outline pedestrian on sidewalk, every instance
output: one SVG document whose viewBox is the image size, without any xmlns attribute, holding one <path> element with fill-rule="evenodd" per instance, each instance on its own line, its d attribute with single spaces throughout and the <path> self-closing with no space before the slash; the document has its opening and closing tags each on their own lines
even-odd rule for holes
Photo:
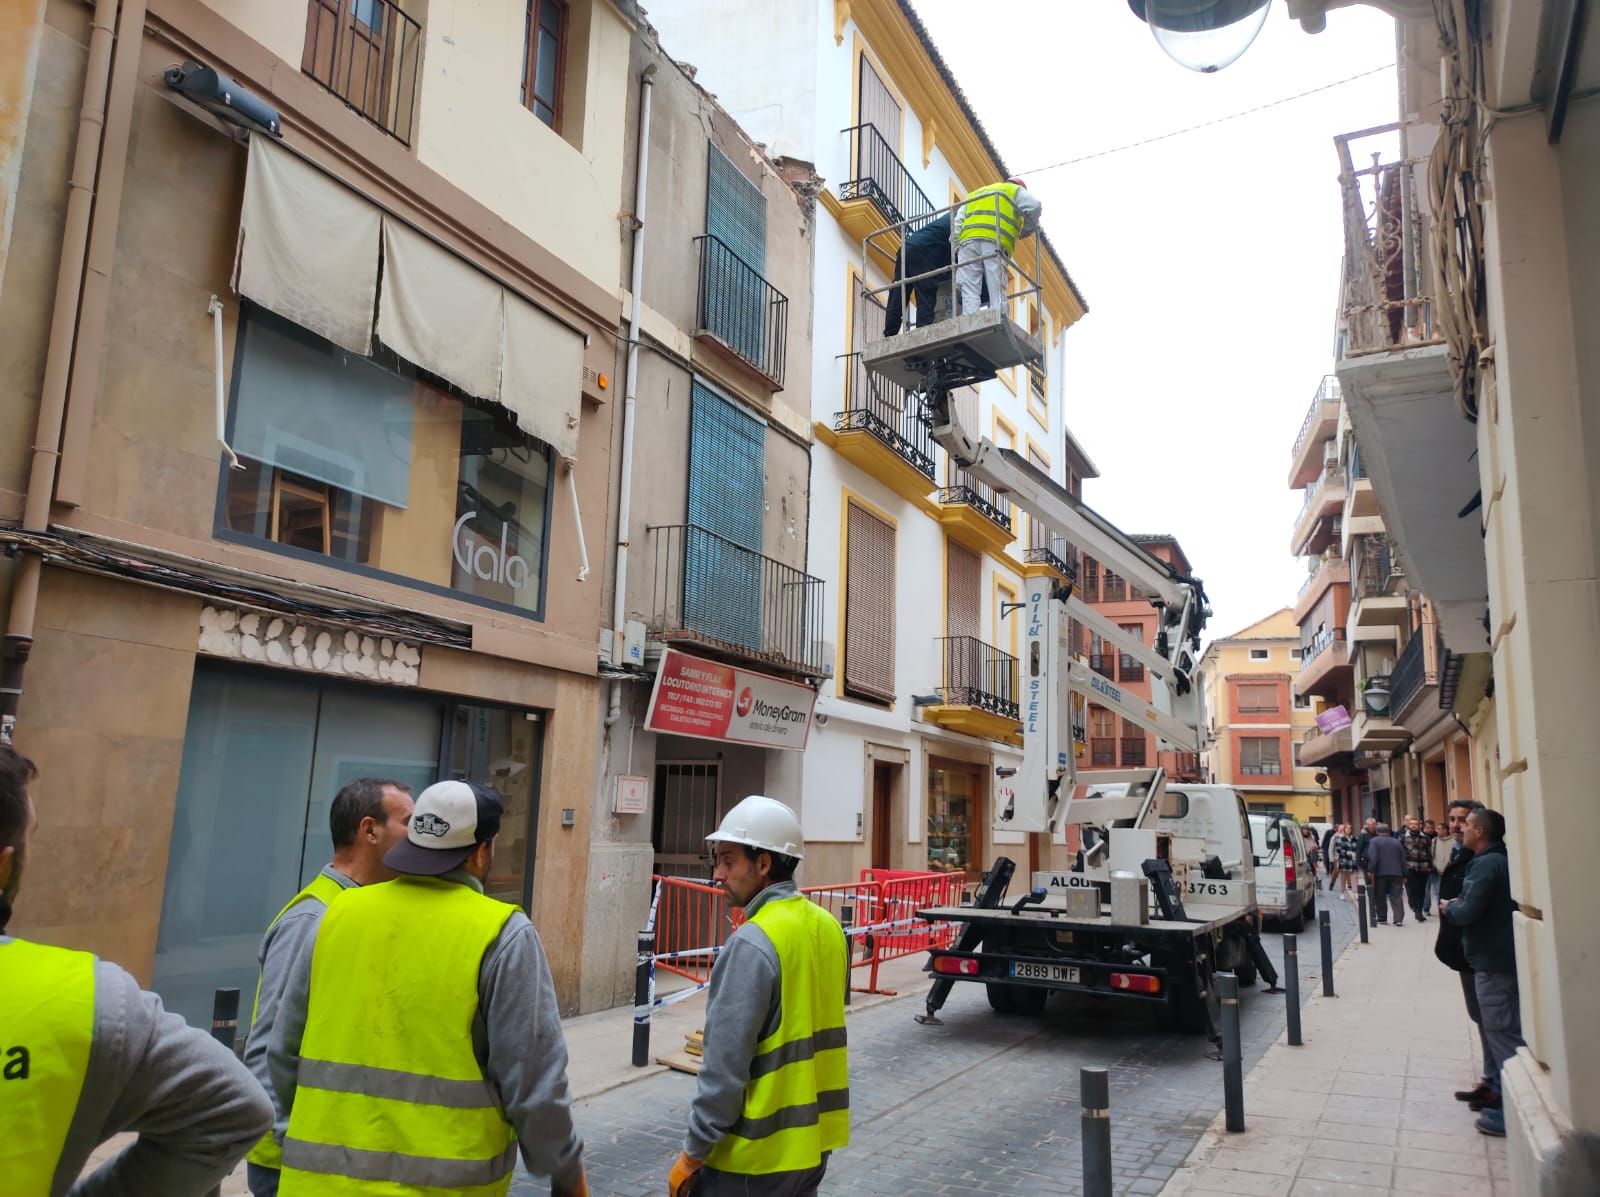
<svg viewBox="0 0 1600 1197">
<path fill-rule="evenodd" d="M 1351 833 L 1351 825 L 1346 823 L 1340 825 L 1333 844 L 1336 878 L 1340 886 L 1340 896 L 1342 900 L 1349 901 L 1355 897 L 1355 883 L 1359 864 L 1357 840 Z"/>
<path fill-rule="evenodd" d="M 1492 1053 L 1483 1026 L 1477 998 L 1474 974 L 1462 948 L 1461 929 L 1443 915 L 1444 903 L 1460 896 L 1466 871 L 1475 854 L 1462 843 L 1466 821 L 1471 812 L 1481 808 L 1481 803 L 1459 798 L 1447 810 L 1448 834 L 1439 839 L 1450 847 L 1449 857 L 1440 873 L 1440 921 L 1435 948 L 1436 958 L 1459 975 L 1468 1017 L 1478 1029 L 1482 1064 L 1481 1079 L 1473 1088 L 1454 1092 L 1455 1099 L 1469 1103 L 1470 1110 L 1479 1111 L 1495 1094 L 1491 1064 Z"/>
<path fill-rule="evenodd" d="M 346 890 L 391 879 L 396 874 L 384 862 L 385 853 L 406 836 L 413 805 L 408 785 L 398 781 L 366 778 L 349 782 L 338 791 L 330 807 L 329 823 L 333 849 L 332 860 L 284 906 L 268 927 L 258 951 L 259 978 L 243 1061 L 270 1097 L 274 1094 L 267 1064 L 267 1044 L 293 963 L 302 953 L 310 951 L 327 907 Z M 282 1109 L 275 1109 L 275 1127 L 252 1148 L 247 1158 L 247 1184 L 252 1197 L 276 1197 L 282 1160 L 279 1142 L 288 1121 Z"/>
<path fill-rule="evenodd" d="M 1403 887 L 1405 871 L 1405 851 L 1399 839 L 1394 836 L 1388 824 L 1377 824 L 1374 835 L 1367 845 L 1367 866 L 1376 883 L 1376 895 L 1373 902 L 1375 923 L 1386 924 L 1386 913 L 1392 911 L 1396 928 L 1404 923 Z"/>
<path fill-rule="evenodd" d="M 1434 831 L 1432 851 L 1434 870 L 1429 879 L 1428 898 L 1425 911 L 1430 914 L 1441 898 L 1442 874 L 1449 864 L 1459 843 L 1445 825 L 1439 825 Z M 1434 821 L 1430 820 L 1425 826 L 1432 826 Z"/>
<path fill-rule="evenodd" d="M 159 1194 L 163 1197 L 198 1197 L 222 1182 L 271 1124 L 272 1106 L 248 1071 L 227 1048 L 170 1012 L 121 968 L 83 952 L 30 942 L 4 933 L 19 891 L 37 815 L 26 786 L 38 773 L 32 761 L 0 743 L 0 978 L 0 1029 L 4 1033 L 0 1095 L 0 1189 L 9 1197 L 50 1197 L 55 1194 Z M 77 1181 L 95 1147 L 125 1130 L 138 1133 L 132 1144 L 86 1179 Z"/>
<path fill-rule="evenodd" d="M 1404 881 L 1408 903 L 1415 918 L 1420 922 L 1427 919 L 1426 907 L 1429 878 L 1433 873 L 1433 841 L 1424 831 L 1420 820 L 1415 815 L 1406 819 L 1406 829 L 1400 839 L 1404 853 Z"/>
<path fill-rule="evenodd" d="M 849 981 L 849 948 L 839 924 L 831 915 L 798 892 L 792 877 L 804 853 L 800 823 L 789 806 L 768 797 L 753 794 L 735 805 L 709 839 L 715 865 L 714 880 L 747 916 L 716 958 L 709 984 L 702 1060 L 683 1149 L 668 1175 L 668 1197 L 733 1197 L 758 1192 L 765 1197 L 811 1197 L 818 1192 L 832 1151 L 848 1145 L 849 1097 L 844 998 Z"/>
<path fill-rule="evenodd" d="M 1368 848 L 1377 834 L 1378 822 L 1375 817 L 1368 817 L 1365 821 L 1363 828 L 1356 838 L 1358 863 L 1363 874 L 1370 898 L 1376 900 L 1376 889 L 1375 878 L 1368 857 Z"/>
<path fill-rule="evenodd" d="M 451 779 L 430 785 L 417 796 L 406 837 L 389 850 L 383 862 L 400 875 L 388 883 L 347 890 L 325 911 L 312 949 L 295 960 L 268 1046 L 268 1063 L 277 1098 L 287 1113 L 280 1192 L 286 1197 L 469 1191 L 482 1197 L 503 1197 L 510 1184 L 519 1148 L 530 1173 L 551 1177 L 553 1197 L 588 1197 L 580 1140 L 574 1130 L 566 1076 L 567 1054 L 552 978 L 538 934 L 522 911 L 483 893 L 503 812 L 502 798 L 494 789 Z"/>
<path fill-rule="evenodd" d="M 1520 1005 L 1511 914 L 1518 908 L 1510 892 L 1508 855 L 1504 844 L 1505 822 L 1501 813 L 1484 807 L 1469 813 L 1463 832 L 1463 844 L 1474 853 L 1459 897 L 1441 904 L 1441 914 L 1461 929 L 1463 951 L 1473 971 L 1483 1033 L 1491 1056 L 1492 1097 L 1485 1101 L 1475 1128 L 1488 1136 L 1503 1137 L 1505 1133 L 1502 1096 L 1503 1064 L 1524 1045 L 1520 1025 Z"/>
</svg>

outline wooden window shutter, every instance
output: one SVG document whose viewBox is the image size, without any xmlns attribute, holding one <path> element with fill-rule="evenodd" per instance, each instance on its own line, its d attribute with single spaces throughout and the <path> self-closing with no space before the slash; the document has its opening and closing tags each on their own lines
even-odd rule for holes
<svg viewBox="0 0 1600 1197">
<path fill-rule="evenodd" d="M 848 541 L 845 584 L 844 689 L 847 694 L 890 703 L 895 699 L 895 644 L 896 528 L 857 503 L 847 502 L 847 529 Z"/>
<path fill-rule="evenodd" d="M 947 579 L 947 635 L 981 637 L 981 559 L 978 554 L 951 540 L 946 549 Z"/>
</svg>

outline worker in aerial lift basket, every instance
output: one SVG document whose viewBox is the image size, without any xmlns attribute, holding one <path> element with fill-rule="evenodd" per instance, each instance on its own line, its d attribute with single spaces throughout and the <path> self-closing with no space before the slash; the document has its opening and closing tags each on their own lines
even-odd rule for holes
<svg viewBox="0 0 1600 1197">
<path fill-rule="evenodd" d="M 947 213 L 911 233 L 905 240 L 902 254 L 897 258 L 894 279 L 886 300 L 884 337 L 896 336 L 901 329 L 903 303 L 908 287 L 915 303 L 915 320 L 911 322 L 912 327 L 921 327 L 933 323 L 936 317 L 937 298 L 940 285 L 950 279 L 951 253 L 951 215 Z M 901 286 L 901 278 L 910 278 L 917 281 Z M 918 275 L 931 275 L 919 279 Z"/>
<path fill-rule="evenodd" d="M 956 250 L 956 280 L 961 314 L 976 311 L 983 307 L 1004 307 L 1009 290 L 1007 283 L 1007 267 L 1017 241 L 1037 231 L 1043 204 L 1027 189 L 1022 177 L 1013 176 L 1009 180 L 986 185 L 971 192 L 957 211 L 955 228 Z"/>
<path fill-rule="evenodd" d="M 708 839 L 715 865 L 714 880 L 747 915 L 716 959 L 709 985 L 702 1064 L 683 1150 L 668 1174 L 669 1197 L 728 1197 L 758 1192 L 765 1197 L 810 1197 L 818 1192 L 831 1152 L 848 1143 L 849 1099 L 844 1003 L 849 977 L 849 948 L 835 917 L 799 893 L 792 876 L 804 853 L 800 823 L 788 805 L 756 794 L 738 803 Z"/>
</svg>

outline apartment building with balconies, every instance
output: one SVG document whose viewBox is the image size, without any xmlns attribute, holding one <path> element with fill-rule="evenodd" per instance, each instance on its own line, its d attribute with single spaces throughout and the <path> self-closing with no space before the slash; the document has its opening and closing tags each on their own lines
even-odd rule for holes
<svg viewBox="0 0 1600 1197">
<path fill-rule="evenodd" d="M 601 684 L 597 674 L 618 356 L 617 209 L 624 182 L 624 113 L 635 12 L 630 3 L 157 0 L 94 5 L 55 0 L 8 8 L 0 77 L 20 82 L 0 139 L 0 224 L 9 236 L 1 293 L 0 612 L 6 618 L 0 729 L 40 765 L 32 880 L 16 921 L 28 936 L 94 951 L 129 968 L 190 1022 L 205 1025 L 217 987 L 251 989 L 261 929 L 328 857 L 327 817 L 335 792 L 353 777 L 394 777 L 417 790 L 444 775 L 497 785 L 507 802 L 489 893 L 527 909 L 543 936 L 563 1012 L 579 1008 Z"/>
<path fill-rule="evenodd" d="M 1307 733 L 1315 730 L 1312 697 L 1294 693 L 1292 683 L 1299 667 L 1302 648 L 1299 625 L 1291 609 L 1286 607 L 1232 634 L 1209 642 L 1201 663 L 1205 678 L 1210 745 L 1203 761 L 1207 781 L 1238 787 L 1252 811 L 1291 813 L 1300 823 L 1329 819 L 1333 812 L 1327 772 L 1297 763 L 1296 748 Z"/>
<path fill-rule="evenodd" d="M 862 369 L 861 351 L 885 333 L 883 307 L 898 242 L 885 231 L 902 221 L 935 216 L 973 189 L 1011 174 L 912 7 L 897 0 L 810 0 L 774 6 L 698 0 L 662 0 L 649 11 L 668 46 L 697 64 L 698 77 L 773 156 L 813 163 L 820 183 L 810 318 L 813 334 L 810 569 L 827 587 L 824 637 L 832 647 L 833 675 L 822 687 L 800 795 L 805 830 L 808 877 L 819 882 L 854 878 L 862 866 L 932 868 L 976 874 L 1000 850 L 1032 865 L 1052 848 L 990 831 L 997 769 L 1020 762 L 1016 664 L 1022 638 L 1016 609 L 1026 568 L 1069 574 L 1072 548 L 1034 528 L 1001 497 L 954 465 L 931 440 L 916 395 Z M 1066 434 L 1062 337 L 1086 309 L 1058 255 L 1043 236 L 1020 241 L 1015 258 L 1034 282 L 1016 288 L 1011 317 L 1045 346 L 1039 369 L 1018 368 L 955 394 L 955 407 L 967 427 L 1017 451 L 1071 490 L 1084 476 L 1087 458 Z"/>
</svg>

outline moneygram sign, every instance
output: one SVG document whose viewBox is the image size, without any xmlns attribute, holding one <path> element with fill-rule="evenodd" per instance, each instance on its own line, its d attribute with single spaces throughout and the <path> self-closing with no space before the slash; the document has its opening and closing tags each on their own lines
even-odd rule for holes
<svg viewBox="0 0 1600 1197">
<path fill-rule="evenodd" d="M 813 718 L 816 692 L 810 687 L 668 649 L 663 654 L 650 701 L 646 728 L 654 732 L 781 749 L 804 750 Z"/>
</svg>

